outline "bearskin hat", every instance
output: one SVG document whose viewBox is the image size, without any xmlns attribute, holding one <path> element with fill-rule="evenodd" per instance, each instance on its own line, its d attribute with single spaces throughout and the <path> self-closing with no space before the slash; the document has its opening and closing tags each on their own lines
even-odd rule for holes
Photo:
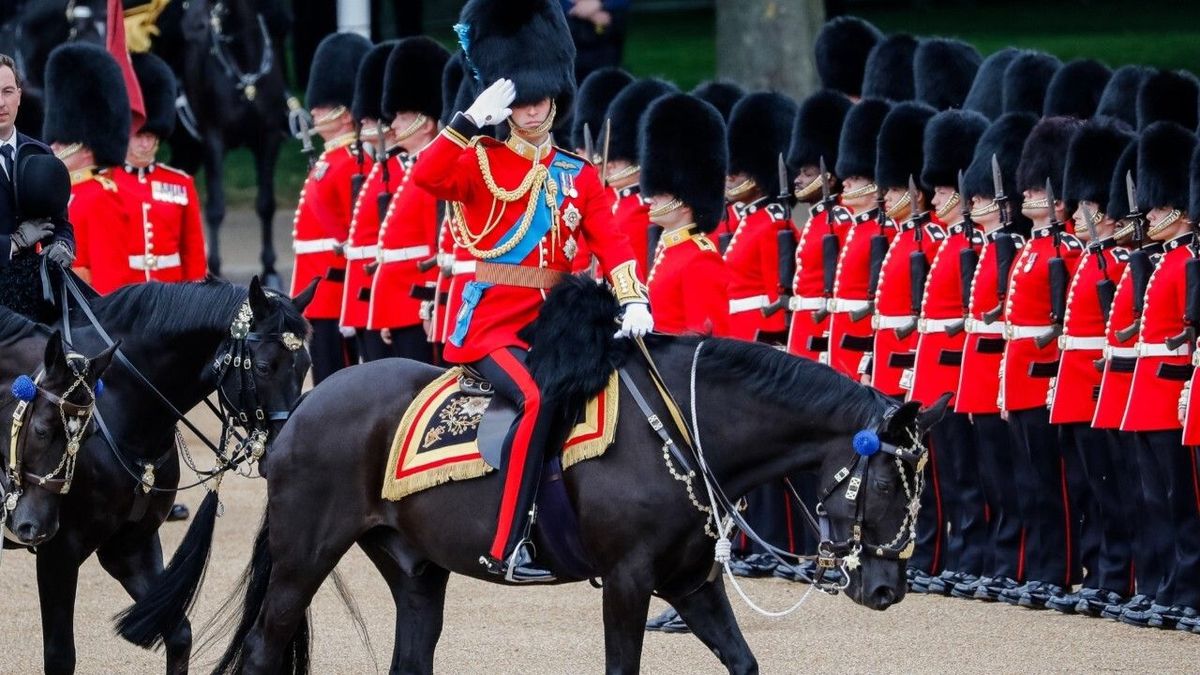
<svg viewBox="0 0 1200 675">
<path fill-rule="evenodd" d="M 457 110 L 455 103 L 461 85 L 465 76 L 462 52 L 459 50 L 454 53 L 447 62 L 443 70 L 441 82 L 442 112 L 439 120 L 442 125 L 448 124 L 450 119 Z"/>
<path fill-rule="evenodd" d="M 868 56 L 861 94 L 865 97 L 883 98 L 895 102 L 912 100 L 915 94 L 914 71 L 914 60 L 919 41 L 911 35 L 902 33 L 889 36 L 875 46 Z"/>
<path fill-rule="evenodd" d="M 834 173 L 840 178 L 844 179 L 856 176 L 873 178 L 877 154 L 877 142 L 880 128 L 892 105 L 883 99 L 864 98 L 852 107 L 846 115 L 839 137 L 838 156 Z"/>
<path fill-rule="evenodd" d="M 1093 59 L 1077 59 L 1063 65 L 1054 75 L 1050 82 L 1044 103 L 1042 113 L 1043 117 L 1068 116 L 1084 119 L 1091 117 L 1095 112 L 1103 92 L 1113 73 L 1108 67 Z"/>
<path fill-rule="evenodd" d="M 1062 198 L 1073 203 L 1084 201 L 1095 202 L 1101 210 L 1108 205 L 1114 168 L 1121 154 L 1135 136 L 1130 127 L 1123 122 L 1109 118 L 1102 118 L 1086 122 L 1070 141 L 1065 159 Z M 1119 217 L 1124 215 L 1123 211 L 1115 215 Z"/>
<path fill-rule="evenodd" d="M 692 209 L 697 227 L 702 233 L 714 230 L 723 216 L 725 208 L 724 192 L 728 161 L 724 122 L 718 110 L 710 104 L 694 96 L 680 93 L 670 93 L 654 100 L 640 120 L 638 162 L 641 167 L 639 184 L 642 194 L 648 196 L 671 194 Z"/>
<path fill-rule="evenodd" d="M 962 107 L 979 69 L 982 59 L 979 53 L 973 46 L 957 40 L 942 38 L 931 38 L 922 40 L 916 51 L 913 62 L 913 71 L 916 99 L 938 110 Z"/>
<path fill-rule="evenodd" d="M 1113 170 L 1108 192 L 1109 198 L 1104 212 L 1116 219 L 1123 218 L 1137 208 L 1137 204 L 1129 204 L 1126 185 L 1126 175 L 1132 175 L 1136 184 L 1137 174 L 1138 140 L 1135 134 L 1120 153 Z"/>
<path fill-rule="evenodd" d="M 713 105 L 721 114 L 727 125 L 733 108 L 739 100 L 746 95 L 746 91 L 735 83 L 724 81 L 711 81 L 702 83 L 692 90 L 691 94 Z"/>
<path fill-rule="evenodd" d="M 923 140 L 926 126 L 936 112 L 932 107 L 913 101 L 908 101 L 893 106 L 880 126 L 876 166 L 874 175 L 876 184 L 882 189 L 906 187 L 910 176 L 919 184 L 923 163 Z"/>
<path fill-rule="evenodd" d="M 1077 119 L 1070 117 L 1048 117 L 1038 122 L 1027 139 L 1022 152 L 1017 172 L 1017 191 L 1034 190 L 1044 188 L 1048 178 L 1056 196 L 1060 197 L 1063 193 L 1062 182 L 1065 159 L 1070 141 L 1083 123 Z"/>
<path fill-rule="evenodd" d="M 939 186 L 958 186 L 958 172 L 965 172 L 971 163 L 978 141 L 988 126 L 988 118 L 974 111 L 950 109 L 939 113 L 931 118 L 925 128 L 922 151 L 924 162 L 919 181 L 929 189 Z"/>
<path fill-rule="evenodd" d="M 143 98 L 145 109 L 146 121 L 138 131 L 152 133 L 161 139 L 168 138 L 174 130 L 176 119 L 177 80 L 173 72 L 164 60 L 151 53 L 133 53 L 130 58 Z"/>
<path fill-rule="evenodd" d="M 15 171 L 14 192 L 19 220 L 59 217 L 66 213 L 71 194 L 71 183 L 69 173 L 62 161 L 47 151 L 39 144 L 26 143 L 21 147 Z"/>
<path fill-rule="evenodd" d="M 1126 65 L 1115 70 L 1105 87 L 1096 109 L 1095 116 L 1099 117 L 1103 116 L 1119 119 L 1132 127 L 1137 126 L 1136 102 L 1141 83 L 1154 71 L 1148 67 L 1137 65 Z"/>
<path fill-rule="evenodd" d="M 1189 171 L 1191 159 L 1197 143 L 1196 135 L 1190 130 L 1172 121 L 1153 122 L 1141 132 L 1138 145 L 1137 170 L 1137 194 L 1140 211 L 1146 212 L 1158 207 L 1189 208 L 1191 204 Z"/>
<path fill-rule="evenodd" d="M 102 166 L 121 165 L 125 160 L 131 124 L 130 106 L 120 66 L 103 47 L 91 43 L 69 42 L 55 48 L 47 59 L 45 75 L 45 111 L 43 139 L 46 143 L 81 143 L 93 152 L 96 163 Z"/>
<path fill-rule="evenodd" d="M 828 171 L 836 166 L 838 157 L 838 142 L 844 120 L 853 103 L 843 93 L 830 89 L 822 89 L 811 95 L 799 104 L 787 156 L 787 162 L 791 172 L 798 172 L 803 166 L 818 166 L 823 158 Z"/>
<path fill-rule="evenodd" d="M 1003 85 L 1005 71 L 1020 52 L 1017 48 L 1008 47 L 992 54 L 983 61 L 978 70 L 963 104 L 963 108 L 981 113 L 991 121 L 1001 116 L 1004 112 Z"/>
<path fill-rule="evenodd" d="M 1011 199 L 1020 192 L 1016 189 L 1016 175 L 1025 141 L 1039 119 L 1034 114 L 1026 112 L 1005 113 L 994 121 L 980 137 L 971 163 L 964 176 L 962 197 L 966 199 L 976 196 L 992 199 L 996 197 L 992 173 L 992 157 L 995 156 L 999 165 L 1005 194 Z"/>
<path fill-rule="evenodd" d="M 381 112 L 384 117 L 390 119 L 400 112 L 417 112 L 435 120 L 440 119 L 443 111 L 443 79 L 451 58 L 450 53 L 436 41 L 424 36 L 415 36 L 399 40 L 387 56 L 382 83 Z"/>
<path fill-rule="evenodd" d="M 460 14 L 459 22 L 455 27 L 469 70 L 482 88 L 502 78 L 510 79 L 515 85 L 515 105 L 530 104 L 549 98 L 554 100 L 558 113 L 556 128 L 561 128 L 571 109 L 576 87 L 575 74 L 575 48 L 560 3 L 556 0 L 468 0 Z"/>
<path fill-rule="evenodd" d="M 1188 129 L 1195 129 L 1197 125 L 1197 99 L 1200 86 L 1195 76 L 1186 71 L 1157 70 L 1144 79 L 1138 91 L 1136 103 L 1137 115 L 1137 127 L 1140 133 L 1156 121 L 1172 121 Z"/>
<path fill-rule="evenodd" d="M 1028 112 L 1038 115 L 1042 113 L 1049 83 L 1062 64 L 1056 57 L 1038 51 L 1023 51 L 1014 58 L 1005 71 L 1003 82 L 1004 112 Z"/>
<path fill-rule="evenodd" d="M 369 40 L 355 33 L 342 32 L 329 35 L 320 42 L 313 56 L 305 98 L 306 104 L 310 110 L 320 107 L 352 107 L 355 89 L 355 78 L 349 75 L 358 72 L 359 65 L 372 46 Z"/>
<path fill-rule="evenodd" d="M 571 128 L 571 143 L 573 148 L 585 148 L 584 128 L 587 126 L 594 140 L 603 127 L 608 106 L 622 89 L 634 81 L 633 76 L 623 69 L 612 67 L 604 67 L 596 70 L 589 74 L 580 85 L 574 111 Z"/>
<path fill-rule="evenodd" d="M 355 86 L 351 109 L 352 120 L 359 122 L 365 118 L 387 122 L 390 118 L 386 119 L 381 107 L 381 102 L 385 92 L 384 83 L 386 66 L 390 55 L 397 42 L 393 40 L 384 42 L 371 48 L 360 62 L 355 78 Z"/>
<path fill-rule="evenodd" d="M 744 173 L 768 194 L 778 192 L 778 161 L 780 154 L 787 152 L 798 106 L 791 99 L 781 94 L 770 92 L 760 92 L 747 95 L 735 106 L 731 114 L 727 135 L 729 148 L 729 171 L 730 175 Z"/>
<path fill-rule="evenodd" d="M 1197 222 L 1198 217 L 1200 217 L 1200 146 L 1198 146 L 1192 157 L 1189 167 L 1190 183 L 1190 197 L 1188 213 L 1193 222 Z"/>
<path fill-rule="evenodd" d="M 611 125 L 611 136 L 608 140 L 608 158 L 635 163 L 638 157 L 638 136 L 639 120 L 653 101 L 661 96 L 678 91 L 674 84 L 655 78 L 646 78 L 627 85 L 611 102 L 605 115 Z M 603 131 L 597 130 L 598 137 L 602 135 Z"/>
<path fill-rule="evenodd" d="M 824 87 L 837 90 L 854 97 L 861 96 L 863 89 L 864 73 L 869 54 L 876 44 L 884 39 L 883 33 L 870 23 L 856 17 L 844 16 L 831 19 L 821 28 L 814 45 L 816 69 Z"/>
</svg>

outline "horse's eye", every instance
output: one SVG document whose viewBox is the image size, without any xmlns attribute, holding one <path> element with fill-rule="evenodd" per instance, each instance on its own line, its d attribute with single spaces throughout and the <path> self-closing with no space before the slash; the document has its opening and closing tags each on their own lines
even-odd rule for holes
<svg viewBox="0 0 1200 675">
<path fill-rule="evenodd" d="M 891 493 L 891 485 L 888 481 L 882 480 L 873 480 L 873 486 L 877 492 L 881 493 L 886 495 Z"/>
<path fill-rule="evenodd" d="M 35 435 L 38 439 L 47 439 L 50 435 L 50 431 L 48 427 L 44 425 L 40 424 L 36 424 L 33 428 Z"/>
<path fill-rule="evenodd" d="M 269 375 L 271 372 L 271 367 L 269 363 L 261 361 L 255 361 L 255 370 L 257 374 L 262 375 Z"/>
</svg>

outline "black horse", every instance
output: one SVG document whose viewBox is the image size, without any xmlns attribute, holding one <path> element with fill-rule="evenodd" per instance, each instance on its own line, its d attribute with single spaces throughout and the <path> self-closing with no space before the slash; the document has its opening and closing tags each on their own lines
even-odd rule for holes
<svg viewBox="0 0 1200 675">
<path fill-rule="evenodd" d="M 174 284 L 151 283 L 125 287 L 92 303 L 92 312 L 109 337 L 122 341 L 121 352 L 147 380 L 143 381 L 121 361 L 107 371 L 104 394 L 97 400 L 98 416 L 115 442 L 111 446 L 101 433 L 91 436 L 78 453 L 74 485 L 58 504 L 48 503 L 38 519 L 57 523 L 57 531 L 29 532 L 43 542 L 36 549 L 45 670 L 50 673 L 72 673 L 76 660 L 73 631 L 75 596 L 80 565 L 95 552 L 102 566 L 136 600 L 154 586 L 164 568 L 158 529 L 172 506 L 180 477 L 175 411 L 188 411 L 220 387 L 227 398 L 245 405 L 248 391 L 260 410 L 288 411 L 298 398 L 310 362 L 302 342 L 309 327 L 299 312 L 311 298 L 311 288 L 295 300 L 264 291 L 256 278 L 248 289 L 221 282 Z M 64 330 L 74 348 L 95 352 L 109 344 L 78 306 L 72 309 L 70 331 Z M 176 623 L 165 640 L 168 672 L 186 672 L 191 646 L 190 628 L 185 619 Z M 238 371 L 233 373 L 223 365 L 236 347 Z M 273 429 L 280 427 L 287 412 L 271 423 Z M 154 396 L 149 383 L 166 399 Z"/>
<path fill-rule="evenodd" d="M 267 454 L 268 504 L 246 578 L 241 620 L 216 672 L 303 672 L 308 667 L 308 607 L 315 592 L 349 548 L 359 544 L 389 584 L 397 610 L 392 672 L 432 672 L 434 652 L 442 626 L 445 589 L 450 571 L 494 582 L 478 561 L 492 537 L 500 493 L 499 476 L 451 483 L 392 502 L 380 498 L 390 445 L 398 421 L 419 391 L 442 371 L 407 360 L 383 360 L 341 371 L 307 394 Z M 761 345 L 720 339 L 655 337 L 647 349 L 683 411 L 694 410 L 700 444 L 716 481 L 733 500 L 757 486 L 800 470 L 817 471 L 825 483 L 829 545 L 845 554 L 850 579 L 845 593 L 865 606 L 881 610 L 901 600 L 906 591 L 905 564 L 917 494 L 919 465 L 879 451 L 856 465 L 855 434 L 873 430 L 887 447 L 911 447 L 945 410 L 945 399 L 923 414 L 915 403 L 902 406 L 828 368 Z M 602 584 L 607 672 L 637 672 L 651 593 L 667 599 L 732 673 L 756 672 L 757 664 L 738 627 L 719 576 L 713 578 L 714 540 L 705 534 L 705 519 L 664 464 L 663 443 L 623 385 L 615 442 L 601 458 L 576 465 L 565 474 L 566 490 L 577 514 L 583 546 Z M 663 419 L 669 419 L 641 357 L 627 357 L 621 366 Z M 615 312 L 599 321 L 582 320 L 576 325 L 596 327 L 607 342 L 599 376 L 579 376 L 578 381 L 605 381 L 620 349 L 611 339 Z M 543 348 L 579 362 L 589 350 L 569 341 L 543 341 L 540 328 L 530 355 L 535 378 L 541 372 L 533 357 Z M 867 471 L 852 496 L 843 469 L 853 466 Z M 705 489 L 696 477 L 695 491 L 704 502 Z M 547 559 L 565 582 L 563 569 Z"/>
</svg>

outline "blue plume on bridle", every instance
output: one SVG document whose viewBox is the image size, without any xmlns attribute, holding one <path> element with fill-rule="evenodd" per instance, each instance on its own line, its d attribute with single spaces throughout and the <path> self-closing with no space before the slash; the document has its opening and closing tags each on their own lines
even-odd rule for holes
<svg viewBox="0 0 1200 675">
<path fill-rule="evenodd" d="M 852 443 L 855 452 L 864 457 L 869 457 L 879 451 L 881 447 L 881 442 L 877 433 L 872 430 L 861 430 L 854 435 Z"/>
<path fill-rule="evenodd" d="M 33 379 L 27 375 L 22 374 L 15 379 L 11 387 L 11 392 L 14 397 L 20 401 L 29 402 L 35 398 L 37 393 L 37 386 Z"/>
<path fill-rule="evenodd" d="M 469 37 L 470 25 L 465 23 L 457 23 L 452 27 L 458 38 L 458 41 L 463 53 L 465 62 L 469 67 L 476 82 L 482 83 L 481 77 L 478 69 L 471 59 L 469 52 L 470 39 Z"/>
</svg>

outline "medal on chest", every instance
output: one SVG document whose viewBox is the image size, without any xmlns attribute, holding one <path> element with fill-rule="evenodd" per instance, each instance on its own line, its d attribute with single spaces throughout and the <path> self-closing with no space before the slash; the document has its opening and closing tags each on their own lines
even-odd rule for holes
<svg viewBox="0 0 1200 675">
<path fill-rule="evenodd" d="M 569 237 L 564 245 L 564 254 L 568 261 L 572 261 L 578 252 L 578 245 L 575 239 Z"/>
<path fill-rule="evenodd" d="M 188 198 L 185 186 L 176 184 L 157 181 L 151 181 L 152 198 L 154 201 L 179 205 L 188 205 Z"/>
<path fill-rule="evenodd" d="M 324 160 L 319 160 L 314 164 L 313 175 L 314 179 L 319 181 L 324 177 L 329 168 L 329 163 Z"/>
<path fill-rule="evenodd" d="M 572 203 L 567 205 L 562 214 L 562 218 L 565 223 L 571 232 L 574 232 L 578 227 L 581 221 L 581 213 L 575 205 Z"/>
</svg>

